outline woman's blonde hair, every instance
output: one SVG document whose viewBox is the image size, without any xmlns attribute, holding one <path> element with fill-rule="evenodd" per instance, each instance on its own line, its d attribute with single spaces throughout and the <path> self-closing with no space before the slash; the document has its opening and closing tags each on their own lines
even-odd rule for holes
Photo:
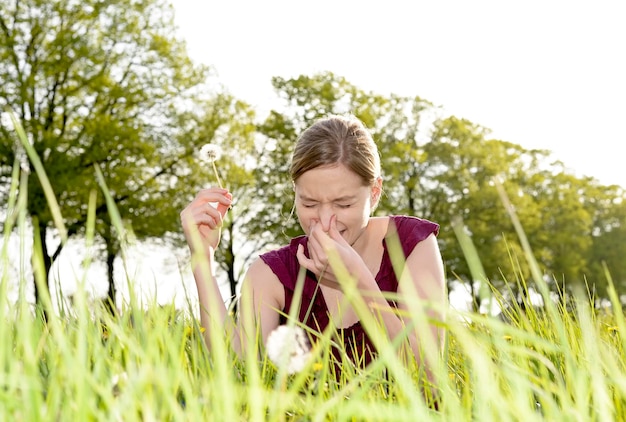
<svg viewBox="0 0 626 422">
<path fill-rule="evenodd" d="M 353 116 L 343 116 L 333 115 L 319 120 L 304 131 L 298 139 L 292 157 L 290 171 L 292 179 L 294 182 L 307 171 L 318 167 L 336 164 L 342 164 L 362 178 L 364 186 L 372 186 L 381 175 L 379 152 L 370 132 L 359 119 Z"/>
</svg>

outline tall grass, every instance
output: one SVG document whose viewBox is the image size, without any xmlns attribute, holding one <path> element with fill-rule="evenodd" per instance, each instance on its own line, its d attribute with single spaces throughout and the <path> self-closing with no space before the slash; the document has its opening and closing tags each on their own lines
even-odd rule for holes
<svg viewBox="0 0 626 422">
<path fill-rule="evenodd" d="M 9 279 L 8 234 L 16 231 L 23 240 L 28 235 L 25 202 L 27 185 L 16 162 L 8 203 L 0 265 L 0 420 L 101 420 L 140 421 L 161 420 L 264 421 L 414 421 L 418 420 L 489 421 L 599 421 L 626 420 L 625 322 L 616 291 L 609 290 L 613 307 L 598 311 L 585 295 L 552 301 L 548 292 L 543 291 L 547 306 L 536 307 L 531 303 L 505 305 L 503 295 L 494 290 L 494 297 L 503 307 L 502 318 L 450 309 L 443 324 L 448 338 L 444 361 L 435 371 L 441 405 L 439 411 L 431 410 L 420 388 L 423 376 L 414 363 L 407 366 L 400 361 L 377 321 L 359 305 L 357 311 L 381 353 L 379 358 L 364 370 L 345 362 L 340 378 L 335 376 L 330 349 L 335 341 L 330 330 L 319 334 L 309 365 L 298 374 L 286 374 L 253 349 L 242 361 L 230 350 L 228 340 L 218 326 L 210 330 L 213 352 L 209 354 L 204 344 L 202 330 L 190 309 L 139 303 L 133 295 L 118 316 L 111 316 L 103 305 L 91 301 L 84 287 L 87 280 L 78 280 L 72 307 L 55 307 L 48 296 L 42 303 L 49 318 L 45 322 L 27 300 L 25 285 L 31 281 L 25 270 L 20 272 L 18 280 Z M 94 243 L 95 192 L 89 201 L 86 243 Z M 119 233 L 124 234 L 120 218 L 109 197 L 109 210 Z M 411 301 L 410 312 L 424 319 L 426 305 Z M 93 170 L 104 196 L 109 195 L 98 169 Z M 51 189 L 48 196 L 53 215 L 60 215 Z M 34 263 L 41 262 L 41 245 L 34 245 Z M 17 286 L 17 300 L 10 300 L 10 286 Z M 526 289 L 527 281 L 519 274 L 520 287 Z M 19 260 L 28 259 L 22 249 Z M 346 292 L 357 300 L 356 292 Z M 24 261 L 17 268 L 28 267 Z"/>
</svg>

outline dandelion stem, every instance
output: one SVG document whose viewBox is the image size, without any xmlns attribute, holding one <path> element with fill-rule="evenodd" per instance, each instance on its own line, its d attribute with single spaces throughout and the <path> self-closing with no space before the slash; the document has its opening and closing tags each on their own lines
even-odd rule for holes
<svg viewBox="0 0 626 422">
<path fill-rule="evenodd" d="M 220 178 L 214 161 L 211 161 L 213 171 L 217 180 L 219 187 L 223 189 L 223 185 Z"/>
</svg>

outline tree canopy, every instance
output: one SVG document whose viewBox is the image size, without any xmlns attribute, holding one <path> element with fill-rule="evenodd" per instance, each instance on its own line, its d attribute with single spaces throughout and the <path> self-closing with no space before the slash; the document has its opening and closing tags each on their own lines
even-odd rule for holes
<svg viewBox="0 0 626 422">
<path fill-rule="evenodd" d="M 224 122 L 229 122 L 233 99 L 223 94 L 208 95 L 205 85 L 209 69 L 195 64 L 188 57 L 184 44 L 176 37 L 171 5 L 161 0 L 71 1 L 54 0 L 4 1 L 0 7 L 0 107 L 14 113 L 23 125 L 32 145 L 42 161 L 60 205 L 70 235 L 79 235 L 84 230 L 89 193 L 98 190 L 94 170 L 97 165 L 104 175 L 107 187 L 122 215 L 138 238 L 155 237 L 178 230 L 177 207 L 185 197 L 177 180 L 189 171 L 188 164 L 200 143 L 208 142 Z M 48 232 L 53 228 L 50 212 L 39 181 L 34 172 L 30 171 L 28 187 L 28 213 L 32 222 L 37 226 L 47 275 L 53 261 L 61 253 L 63 242 L 50 250 Z M 12 165 L 21 162 L 30 167 L 6 118 L 0 128 L 0 183 L 6 186 L 10 179 Z M 119 251 L 118 236 L 113 229 L 103 196 L 98 198 L 96 230 L 105 247 L 106 261 L 112 261 Z M 193 115 L 204 121 L 194 129 L 197 136 L 181 135 L 191 123 L 180 120 Z M 202 113 L 188 109 L 202 106 Z"/>
<path fill-rule="evenodd" d="M 329 71 L 313 75 L 287 79 L 275 77 L 273 83 L 279 97 L 285 100 L 285 113 L 272 112 L 259 129 L 270 141 L 274 148 L 268 161 L 257 170 L 257 180 L 264 195 L 264 210 L 257 221 L 258 225 L 251 233 L 263 230 L 290 235 L 300 232 L 296 221 L 286 219 L 294 203 L 284 198 L 291 190 L 287 164 L 297 134 L 314 120 L 328 114 L 351 113 L 363 120 L 370 129 L 380 149 L 385 193 L 377 211 L 381 214 L 406 213 L 433 220 L 442 225 L 439 240 L 450 279 L 472 284 L 473 280 L 463 251 L 451 227 L 455 220 L 462 221 L 475 246 L 488 279 L 495 287 L 516 286 L 520 279 L 530 276 L 517 235 L 494 184 L 495 180 L 503 181 L 546 277 L 553 286 L 568 291 L 579 288 L 606 293 L 607 281 L 605 266 L 619 278 L 613 279 L 619 287 L 623 285 L 624 259 L 626 242 L 618 243 L 617 238 L 624 239 L 624 189 L 617 187 L 604 187 L 591 177 L 577 177 L 567 172 L 566 167 L 546 150 L 528 150 L 517 144 L 491 138 L 489 129 L 462 118 L 441 115 L 433 104 L 418 97 L 385 96 L 363 90 Z"/>
<path fill-rule="evenodd" d="M 70 236 L 83 236 L 90 194 L 99 189 L 94 170 L 101 169 L 106 185 L 127 227 L 137 238 L 181 244 L 178 214 L 200 188 L 219 182 L 197 153 L 204 144 L 218 145 L 224 152 L 217 165 L 221 180 L 233 192 L 235 203 L 227 218 L 218 259 L 234 293 L 246 265 L 263 250 L 284 244 L 289 238 L 302 232 L 293 213 L 292 186 L 288 171 L 291 151 L 299 133 L 318 118 L 330 114 L 354 113 L 370 129 L 381 153 L 384 193 L 376 214 L 410 214 L 440 223 L 439 240 L 450 282 L 476 283 L 452 226 L 458 223 L 471 238 L 487 278 L 496 288 L 514 284 L 528 275 L 517 236 L 493 182 L 499 179 L 509 195 L 547 280 L 566 289 L 585 288 L 604 298 L 607 291 L 607 269 L 618 287 L 626 287 L 625 190 L 617 186 L 602 186 L 594 178 L 574 176 L 546 150 L 529 150 L 507 141 L 492 138 L 489 129 L 460 117 L 443 115 L 439 107 L 418 96 L 381 95 L 358 87 L 330 71 L 288 79 L 276 75 L 271 82 L 284 106 L 258 121 L 254 108 L 210 84 L 208 68 L 193 63 L 175 32 L 171 6 L 163 0 L 110 0 L 106 1 L 12 0 L 0 3 L 0 107 L 15 114 L 21 122 L 52 183 Z M 0 198 L 5 199 L 15 166 L 23 166 L 28 182 L 27 210 L 42 248 L 47 271 L 63 248 L 63 242 L 54 241 L 53 219 L 40 182 L 29 163 L 5 113 L 0 123 Z M 113 303 L 115 295 L 111 270 L 121 245 L 102 193 L 96 203 L 96 229 L 108 267 Z"/>
</svg>

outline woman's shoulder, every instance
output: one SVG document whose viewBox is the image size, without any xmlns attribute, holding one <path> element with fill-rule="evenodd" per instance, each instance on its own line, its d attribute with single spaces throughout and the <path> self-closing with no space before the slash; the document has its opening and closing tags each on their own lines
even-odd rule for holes
<svg viewBox="0 0 626 422">
<path fill-rule="evenodd" d="M 277 262 L 283 262 L 290 261 L 294 258 L 297 251 L 298 245 L 302 244 L 305 245 L 306 243 L 306 236 L 303 235 L 292 238 L 288 244 L 275 248 L 260 254 L 259 258 L 271 267 L 273 265 Z"/>
<path fill-rule="evenodd" d="M 296 255 L 298 245 L 302 244 L 306 244 L 306 236 L 299 236 L 292 239 L 289 244 L 276 248 L 260 254 L 258 260 L 265 264 L 278 278 L 283 284 L 288 285 L 294 283 L 300 267 Z"/>
<path fill-rule="evenodd" d="M 396 231 L 399 233 L 418 231 L 428 235 L 432 233 L 437 235 L 440 227 L 438 223 L 422 218 L 406 215 L 390 215 L 388 216 L 379 216 L 370 218 L 370 224 L 373 223 L 377 226 L 384 228 L 388 235 Z"/>
<path fill-rule="evenodd" d="M 260 305 L 262 297 L 262 301 L 277 309 L 282 309 L 284 305 L 284 291 L 279 277 L 274 270 L 261 259 L 257 257 L 248 268 L 244 281 L 244 286 L 241 291 L 249 291 L 255 299 Z"/>
<path fill-rule="evenodd" d="M 400 234 L 401 231 L 416 231 L 423 232 L 427 236 L 432 233 L 437 235 L 440 227 L 439 224 L 427 219 L 406 215 L 391 215 L 389 218 Z"/>
<path fill-rule="evenodd" d="M 387 220 L 387 228 L 385 238 L 386 242 L 394 239 L 399 241 L 403 249 L 405 256 L 408 256 L 417 244 L 432 235 L 438 235 L 440 226 L 436 223 L 429 220 L 413 216 L 405 215 L 391 215 L 387 217 L 381 217 Z"/>
</svg>

